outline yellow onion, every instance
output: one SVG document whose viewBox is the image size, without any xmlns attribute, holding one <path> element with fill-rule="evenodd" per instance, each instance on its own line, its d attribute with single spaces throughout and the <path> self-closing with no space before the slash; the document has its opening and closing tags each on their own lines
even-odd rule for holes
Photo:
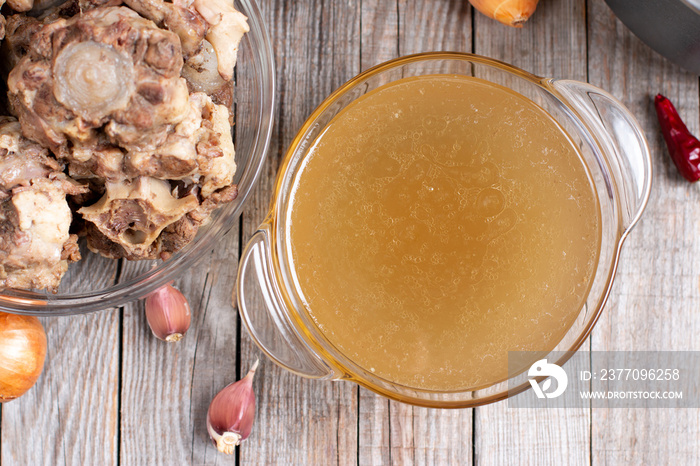
<svg viewBox="0 0 700 466">
<path fill-rule="evenodd" d="M 523 25 L 534 12 L 537 6 L 538 0 L 469 0 L 474 7 L 483 14 L 504 24 L 512 27 L 521 28 Z"/>
<path fill-rule="evenodd" d="M 0 312 L 0 403 L 10 401 L 22 395 L 32 387 L 42 372 L 45 358 L 47 345 L 46 336 L 43 326 L 36 317 L 15 315 Z"/>
</svg>

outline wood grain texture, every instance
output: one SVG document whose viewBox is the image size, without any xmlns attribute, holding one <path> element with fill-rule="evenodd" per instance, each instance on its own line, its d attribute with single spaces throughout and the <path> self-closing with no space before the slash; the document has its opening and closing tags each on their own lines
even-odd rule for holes
<svg viewBox="0 0 700 466">
<path fill-rule="evenodd" d="M 262 178 L 243 216 L 242 234 L 245 242 L 253 234 L 267 214 L 279 163 L 291 140 L 313 109 L 338 86 L 359 72 L 359 4 L 351 1 L 322 1 L 310 0 L 295 2 L 273 0 L 260 3 L 270 29 L 278 71 L 277 78 L 279 105 L 272 145 Z M 241 464 L 295 464 L 302 465 L 357 464 L 357 387 L 348 383 L 334 383 L 306 380 L 281 369 L 266 359 L 260 368 L 256 384 L 259 407 L 254 435 L 240 450 Z M 243 331 L 241 364 L 246 368 L 260 353 Z"/>
<path fill-rule="evenodd" d="M 567 464 L 590 465 L 590 412 L 586 409 L 509 409 L 507 402 L 475 408 L 475 430 L 476 462 L 480 464 L 504 465 L 509 464 L 559 464 L 563 458 Z M 540 76 L 568 78 L 586 82 L 586 31 L 585 2 L 578 0 L 562 0 L 556 2 L 543 0 L 534 14 L 521 30 L 506 27 L 477 13 L 475 20 L 475 53 L 501 60 Z"/>
<path fill-rule="evenodd" d="M 472 52 L 472 9 L 467 1 L 460 0 L 420 1 L 398 0 L 398 9 L 399 26 L 398 35 L 398 49 L 399 55 L 405 55 L 424 52 L 437 51 Z"/>
<path fill-rule="evenodd" d="M 118 456 L 118 413 L 119 311 L 106 310 L 101 312 L 84 316 L 45 318 L 41 319 L 47 333 L 48 344 L 45 368 L 35 386 L 22 397 L 2 406 L 2 423 L 0 453 L 0 464 L 7 466 L 41 465 L 116 464 Z"/>
<path fill-rule="evenodd" d="M 399 18 L 398 3 L 394 1 L 374 0 L 363 0 L 361 3 L 360 60 L 362 71 L 388 60 L 399 56 Z"/>
<path fill-rule="evenodd" d="M 607 89 L 629 108 L 643 127 L 651 149 L 654 173 L 651 198 L 644 215 L 625 243 L 610 301 L 593 334 L 593 350 L 700 350 L 700 342 L 697 337 L 700 331 L 700 264 L 696 259 L 700 249 L 697 239 L 700 228 L 700 192 L 679 175 L 668 154 L 659 129 L 652 99 L 659 91 L 672 100 L 693 133 L 699 134 L 698 77 L 682 70 L 654 52 L 635 37 L 617 20 L 602 0 L 590 0 L 589 5 L 590 32 L 589 37 L 590 83 Z M 593 409 L 592 450 L 594 464 L 695 464 L 700 446 L 700 409 L 604 409 Z"/>
<path fill-rule="evenodd" d="M 208 312 L 220 313 L 216 327 L 222 332 L 228 331 L 235 338 L 235 318 L 227 320 L 223 309 L 208 309 L 208 259 L 174 284 L 188 299 L 193 315 L 193 324 L 182 341 L 172 344 L 162 342 L 152 335 L 146 320 L 142 302 L 131 302 L 124 307 L 123 324 L 121 382 L 121 425 L 120 460 L 122 464 L 188 464 L 193 456 L 193 435 L 200 442 L 205 440 L 199 436 L 202 426 L 195 426 L 193 411 L 199 412 L 196 406 L 192 406 L 193 398 L 194 372 L 199 340 L 200 327 Z M 235 363 L 235 348 L 232 354 L 221 354 L 222 360 L 229 358 Z M 125 272 L 130 273 L 128 269 L 140 265 L 127 263 Z M 233 325 L 233 331 L 226 327 Z"/>
<path fill-rule="evenodd" d="M 535 12 L 521 29 L 506 27 L 475 11 L 475 53 L 506 61 L 510 64 L 540 76 L 586 80 L 586 19 L 585 0 L 541 0 Z"/>
<path fill-rule="evenodd" d="M 472 410 L 443 411 L 412 407 L 389 401 L 362 388 L 360 392 L 359 445 L 359 464 L 390 464 L 394 465 L 415 464 L 470 464 L 472 457 Z M 450 0 L 432 1 L 405 1 L 391 2 L 362 0 L 362 55 L 361 60 L 363 69 L 401 55 L 438 50 L 448 50 L 468 52 L 472 49 L 471 10 L 467 2 Z"/>
<path fill-rule="evenodd" d="M 399 56 L 399 16 L 398 3 L 394 1 L 370 0 L 363 0 L 361 4 L 360 63 L 363 71 L 371 67 Z M 390 404 L 388 400 L 361 387 L 359 394 L 358 447 L 358 464 L 363 465 L 384 465 L 395 464 L 392 460 L 392 440 L 400 440 L 395 439 L 391 429 Z M 393 448 L 401 448 L 402 445 L 393 444 Z"/>
<path fill-rule="evenodd" d="M 59 293 L 84 293 L 106 288 L 113 285 L 117 279 L 118 265 L 118 261 L 105 258 L 89 251 L 85 242 L 81 241 L 79 244 L 82 259 L 78 262 L 70 265 L 61 282 Z"/>
</svg>

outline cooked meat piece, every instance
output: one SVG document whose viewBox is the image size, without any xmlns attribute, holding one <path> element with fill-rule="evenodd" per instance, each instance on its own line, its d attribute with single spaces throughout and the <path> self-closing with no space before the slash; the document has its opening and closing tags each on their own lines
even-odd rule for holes
<svg viewBox="0 0 700 466">
<path fill-rule="evenodd" d="M 78 236 L 69 234 L 72 215 L 65 196 L 83 193 L 85 189 L 66 177 L 61 171 L 62 166 L 48 155 L 48 151 L 22 137 L 19 122 L 3 117 L 0 121 L 0 191 L 3 195 L 0 205 L 0 287 L 47 289 L 55 292 L 68 266 L 68 262 L 79 260 L 80 256 L 76 242 Z"/>
<path fill-rule="evenodd" d="M 99 7 L 69 19 L 59 19 L 43 27 L 32 36 L 28 54 L 20 60 L 8 77 L 9 99 L 12 110 L 19 118 L 25 136 L 49 148 L 58 156 L 71 159 L 72 148 L 93 147 L 99 136 L 106 135 L 110 143 L 128 150 L 153 150 L 164 142 L 172 126 L 180 122 L 189 110 L 187 84 L 180 74 L 183 61 L 177 35 L 159 28 L 130 9 L 122 7 Z"/>
<path fill-rule="evenodd" d="M 125 258 L 129 260 L 156 259 L 166 260 L 174 253 L 181 249 L 194 239 L 199 228 L 207 223 L 213 210 L 226 203 L 233 201 L 238 193 L 236 185 L 226 187 L 214 193 L 199 205 L 162 229 L 159 236 L 147 247 L 136 249 L 127 244 L 122 240 L 112 241 L 113 235 L 109 236 L 103 232 L 104 228 L 87 221 L 85 230 L 88 246 L 92 251 L 113 259 Z M 181 199 L 186 199 L 195 198 L 195 190 L 181 189 Z"/>
<path fill-rule="evenodd" d="M 135 180 L 112 183 L 106 183 L 106 194 L 95 204 L 78 210 L 84 219 L 95 225 L 100 232 L 110 240 L 123 248 L 129 258 L 141 259 L 150 257 L 153 244 L 164 228 L 199 206 L 196 196 L 192 195 L 179 199 L 172 196 L 169 182 L 149 177 L 141 177 Z M 97 244 L 88 237 L 88 247 L 94 252 L 102 252 Z"/>
<path fill-rule="evenodd" d="M 188 59 L 185 63 L 182 70 L 182 77 L 186 79 L 190 92 L 203 92 L 210 96 L 215 104 L 224 106 L 228 109 L 232 109 L 233 103 L 233 80 L 227 81 L 223 79 L 219 73 L 217 57 L 212 45 L 208 41 L 204 40 L 201 50 L 196 54 Z M 233 124 L 231 116 L 229 117 L 230 125 Z"/>
<path fill-rule="evenodd" d="M 59 11 L 69 9 L 73 10 L 73 15 L 79 13 L 80 10 L 71 7 L 70 5 L 73 4 L 77 7 L 77 3 L 73 0 L 65 1 L 67 0 L 30 0 L 32 3 L 32 8 L 27 14 L 27 15 L 44 19 L 46 16 L 53 15 L 66 17 L 68 15 L 61 15 Z"/>
<path fill-rule="evenodd" d="M 224 80 L 218 72 L 218 63 L 216 53 L 211 43 L 205 40 L 200 51 L 198 53 L 186 60 L 182 70 L 182 75 L 187 81 L 190 92 L 204 92 L 210 96 L 218 92 L 223 88 L 232 90 L 232 82 Z"/>
<path fill-rule="evenodd" d="M 70 177 L 76 180 L 92 183 L 96 181 L 103 187 L 106 181 L 115 182 L 121 181 L 128 178 L 125 173 L 126 168 L 125 163 L 126 155 L 123 150 L 111 144 L 106 135 L 101 135 L 87 144 L 72 148 L 71 155 L 68 165 L 68 173 Z"/>
<path fill-rule="evenodd" d="M 159 243 L 158 254 L 161 259 L 166 260 L 170 257 L 172 253 L 177 252 L 194 239 L 199 227 L 207 223 L 213 210 L 221 205 L 232 201 L 237 197 L 238 191 L 236 185 L 226 187 L 214 193 L 208 198 L 202 202 L 200 206 L 181 218 L 181 219 L 165 228 L 161 234 Z"/>
<path fill-rule="evenodd" d="M 187 6 L 186 2 L 175 0 L 170 10 L 166 15 L 164 21 L 164 26 L 178 35 L 182 43 L 183 56 L 187 58 L 198 52 L 207 31 L 207 23 L 202 17 L 191 5 L 191 0 Z"/>
<path fill-rule="evenodd" d="M 244 34 L 250 30 L 247 21 L 247 17 L 234 8 L 232 0 L 194 0 L 194 7 L 210 26 L 205 38 L 211 43 L 216 53 L 218 62 L 218 70 L 222 78 L 227 81 L 231 80 L 237 57 L 238 46 Z"/>
<path fill-rule="evenodd" d="M 201 203 L 199 207 L 188 214 L 189 217 L 200 225 L 203 225 L 207 223 L 212 212 L 221 205 L 232 201 L 237 197 L 238 193 L 237 186 L 233 185 L 221 189 L 215 192 Z"/>
<path fill-rule="evenodd" d="M 215 191 L 232 184 L 236 168 L 234 148 L 230 130 L 228 109 L 221 105 L 215 105 L 206 94 L 200 92 L 190 95 L 190 110 L 184 120 L 178 124 L 162 145 L 154 152 L 130 152 L 127 164 L 127 172 L 135 176 L 145 175 L 163 179 L 176 180 L 181 179 L 197 183 L 201 186 L 201 196 L 206 199 Z"/>
<path fill-rule="evenodd" d="M 0 40 L 4 38 L 5 36 L 6 23 L 6 19 L 1 13 L 0 16 Z M 4 0 L 0 0 L 0 8 L 4 4 Z"/>
<path fill-rule="evenodd" d="M 72 261 L 79 259 L 79 255 L 75 251 L 77 236 L 69 234 L 71 219 L 71 212 L 66 201 L 65 181 L 39 179 L 32 182 L 30 187 L 15 189 L 10 200 L 3 201 L 0 210 L 0 287 L 47 289 L 55 292 L 63 275 L 68 267 L 68 258 Z"/>
<path fill-rule="evenodd" d="M 183 56 L 187 58 L 198 52 L 207 31 L 207 23 L 197 11 L 192 6 L 191 0 L 176 0 L 171 3 L 163 0 L 123 0 L 125 4 L 145 17 L 177 34 L 181 41 Z"/>
<path fill-rule="evenodd" d="M 33 0 L 7 0 L 7 4 L 15 11 L 19 12 L 23 12 L 31 10 L 34 2 Z"/>
<path fill-rule="evenodd" d="M 188 215 L 187 215 L 165 228 L 161 234 L 159 248 L 159 253 L 158 257 L 163 260 L 169 259 L 173 253 L 180 250 L 192 241 L 195 237 L 200 225 Z"/>
<path fill-rule="evenodd" d="M 204 92 L 190 95 L 190 112 L 168 137 L 165 143 L 154 153 L 131 153 L 124 159 L 116 152 L 112 162 L 106 164 L 107 157 L 93 155 L 83 164 L 71 161 L 68 173 L 80 180 L 99 170 L 102 176 L 110 176 L 110 171 L 118 178 L 122 161 L 127 174 L 140 177 L 135 180 L 107 181 L 105 195 L 94 205 L 79 210 L 86 222 L 88 248 L 109 258 L 126 258 L 130 260 L 166 258 L 180 249 L 194 238 L 199 227 L 204 224 L 217 206 L 235 199 L 238 190 L 232 184 L 236 166 L 226 106 L 215 105 Z M 156 178 L 171 180 L 183 180 L 172 184 Z"/>
<path fill-rule="evenodd" d="M 235 155 L 229 122 L 228 108 L 220 105 L 214 105 L 209 97 L 200 93 L 196 102 L 202 107 L 202 122 L 199 141 L 197 145 L 197 151 L 198 173 L 201 178 L 200 182 L 201 188 L 201 196 L 206 199 L 214 192 L 233 183 L 233 177 L 236 170 Z M 190 99 L 195 102 L 196 94 Z"/>
<path fill-rule="evenodd" d="M 30 187 L 30 181 L 39 178 L 47 178 L 51 174 L 58 174 L 62 172 L 63 166 L 48 154 L 47 150 L 21 136 L 20 124 L 12 117 L 0 117 L 0 190 L 6 194 L 10 193 L 15 187 Z"/>
<path fill-rule="evenodd" d="M 34 2 L 34 8 L 27 14 L 13 14 L 7 18 L 5 41 L 2 44 L 0 55 L 1 60 L 0 65 L 3 78 L 7 79 L 8 74 L 29 51 L 34 35 L 46 25 L 61 18 L 68 18 L 92 8 L 86 4 L 88 0 L 70 0 L 48 1 L 40 0 Z M 122 0 L 107 0 L 106 1 L 119 4 Z M 91 0 L 98 3 L 105 0 Z"/>
<path fill-rule="evenodd" d="M 154 259 L 157 257 L 149 250 L 149 254 L 142 254 L 136 257 L 132 257 L 126 252 L 122 246 L 112 241 L 106 236 L 93 224 L 89 222 L 85 222 L 85 230 L 80 235 L 84 234 L 87 240 L 87 245 L 91 252 L 97 253 L 106 258 L 113 259 L 117 259 L 124 258 L 130 260 Z"/>
<path fill-rule="evenodd" d="M 92 9 L 99 7 L 114 6 L 114 7 L 119 6 L 123 4 L 123 0 L 70 0 L 78 5 L 78 12 L 85 12 Z"/>
<path fill-rule="evenodd" d="M 105 187 L 104 180 L 97 178 L 79 180 L 80 182 L 86 185 L 88 189 L 86 192 L 78 195 L 73 195 L 68 198 L 72 211 L 75 212 L 81 207 L 91 205 L 97 202 L 105 193 Z M 79 215 L 74 215 L 72 230 L 78 232 L 81 236 L 81 225 L 84 223 L 82 219 Z"/>
<path fill-rule="evenodd" d="M 73 151 L 73 158 L 68 165 L 68 174 L 74 179 L 81 180 L 99 179 L 103 185 L 105 181 L 117 182 L 125 178 L 124 169 L 124 163 L 125 157 L 122 151 L 118 148 L 108 145 L 96 145 L 91 147 L 84 147 L 78 148 Z"/>
<path fill-rule="evenodd" d="M 32 37 L 44 26 L 38 19 L 21 14 L 10 15 L 6 18 L 5 33 L 5 39 L 2 44 L 2 60 L 0 64 L 2 71 L 3 78 L 6 78 L 10 71 L 28 52 Z"/>
<path fill-rule="evenodd" d="M 37 17 L 61 4 L 65 2 L 65 0 L 7 0 L 8 5 L 16 12 L 27 12 L 31 15 Z"/>
</svg>

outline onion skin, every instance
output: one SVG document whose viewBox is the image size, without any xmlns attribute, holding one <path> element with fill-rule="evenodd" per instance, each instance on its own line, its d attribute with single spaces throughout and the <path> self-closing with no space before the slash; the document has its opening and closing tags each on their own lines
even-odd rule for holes
<svg viewBox="0 0 700 466">
<path fill-rule="evenodd" d="M 534 12 L 537 6 L 538 0 L 468 0 L 472 5 L 476 9 L 485 15 L 506 25 L 517 28 L 522 28 L 523 25 Z"/>
<path fill-rule="evenodd" d="M 43 326 L 36 317 L 15 315 L 0 312 L 0 403 L 10 401 L 22 395 L 33 386 L 42 372 L 46 354 L 47 341 Z"/>
</svg>

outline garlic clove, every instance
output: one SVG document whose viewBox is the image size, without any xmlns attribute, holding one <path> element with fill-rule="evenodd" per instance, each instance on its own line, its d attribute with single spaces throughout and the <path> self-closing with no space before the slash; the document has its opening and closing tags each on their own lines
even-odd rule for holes
<svg viewBox="0 0 700 466">
<path fill-rule="evenodd" d="M 191 319 L 190 307 L 184 295 L 177 289 L 169 285 L 165 285 L 147 296 L 145 302 L 146 317 L 153 334 L 158 338 L 164 341 L 171 342 L 176 342 L 182 339 L 184 335 L 190 327 Z"/>
<path fill-rule="evenodd" d="M 212 440 L 220 452 L 227 454 L 233 454 L 236 446 L 248 438 L 252 430 L 255 414 L 255 397 L 252 387 L 253 378 L 259 363 L 257 359 L 244 378 L 227 386 L 216 395 L 210 404 L 207 416 L 207 429 Z"/>
<path fill-rule="evenodd" d="M 512 27 L 521 28 L 523 25 L 534 12 L 537 6 L 538 0 L 469 0 L 473 7 L 483 14 L 504 24 Z"/>
</svg>

